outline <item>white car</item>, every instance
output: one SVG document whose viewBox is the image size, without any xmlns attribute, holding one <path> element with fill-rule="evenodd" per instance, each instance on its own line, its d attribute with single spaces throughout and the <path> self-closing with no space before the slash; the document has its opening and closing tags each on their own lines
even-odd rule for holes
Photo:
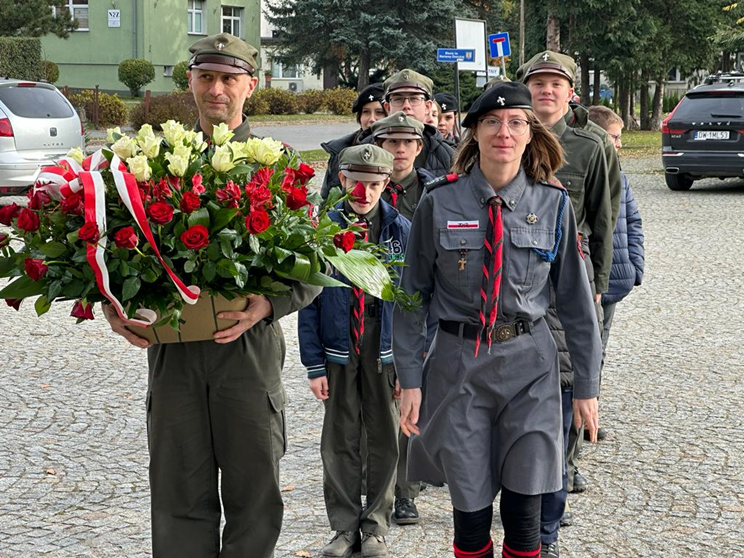
<svg viewBox="0 0 744 558">
<path fill-rule="evenodd" d="M 34 175 L 40 167 L 50 164 L 74 147 L 84 148 L 84 130 L 75 109 L 56 87 L 48 83 L 24 81 L 0 78 L 0 194 L 19 194 L 32 185 Z"/>
</svg>

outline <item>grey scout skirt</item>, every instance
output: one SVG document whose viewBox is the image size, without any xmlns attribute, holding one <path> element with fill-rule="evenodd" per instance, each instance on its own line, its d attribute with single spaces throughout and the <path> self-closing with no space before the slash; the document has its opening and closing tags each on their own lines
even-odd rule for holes
<svg viewBox="0 0 744 558">
<path fill-rule="evenodd" d="M 557 350 L 544 319 L 539 319 L 530 332 L 503 343 L 493 343 L 490 356 L 486 344 L 482 342 L 478 358 L 474 358 L 475 341 L 438 330 L 424 367 L 423 397 L 419 421 L 420 435 L 412 437 L 409 444 L 408 479 L 437 485 L 448 484 L 453 506 L 460 511 L 478 511 L 492 504 L 502 485 L 517 493 L 532 495 L 559 491 L 562 484 L 563 449 L 561 399 Z"/>
</svg>

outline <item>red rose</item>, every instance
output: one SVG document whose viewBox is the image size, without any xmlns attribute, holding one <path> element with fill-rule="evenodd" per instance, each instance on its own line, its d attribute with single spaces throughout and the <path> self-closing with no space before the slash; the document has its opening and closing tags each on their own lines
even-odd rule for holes
<svg viewBox="0 0 744 558">
<path fill-rule="evenodd" d="M 251 234 L 258 234 L 266 230 L 270 225 L 270 218 L 268 213 L 263 210 L 253 210 L 246 218 L 246 227 Z"/>
<path fill-rule="evenodd" d="M 311 178 L 315 176 L 315 170 L 307 164 L 301 163 L 294 173 L 297 179 L 304 186 Z"/>
<path fill-rule="evenodd" d="M 64 198 L 60 202 L 60 209 L 62 213 L 76 215 L 83 215 L 84 207 L 82 197 L 79 193 L 71 193 L 70 195 Z"/>
<path fill-rule="evenodd" d="M 353 190 L 349 193 L 352 201 L 361 200 L 366 199 L 366 190 L 364 184 L 361 182 L 357 182 Z"/>
<path fill-rule="evenodd" d="M 216 197 L 219 202 L 224 204 L 231 208 L 236 208 L 238 207 L 241 194 L 241 190 L 233 181 L 229 180 L 224 188 L 218 189 L 216 192 Z"/>
<path fill-rule="evenodd" d="M 10 240 L 10 238 L 7 234 L 0 233 L 0 247 L 3 247 L 9 244 Z"/>
<path fill-rule="evenodd" d="M 169 184 L 165 179 L 161 179 L 158 183 L 152 183 L 151 192 L 153 197 L 157 199 L 161 199 L 172 196 L 172 192 L 169 186 Z"/>
<path fill-rule="evenodd" d="M 156 224 L 161 225 L 169 223 L 173 217 L 174 208 L 168 203 L 160 201 L 151 204 L 147 209 L 147 213 L 151 221 Z"/>
<path fill-rule="evenodd" d="M 200 195 L 206 191 L 202 184 L 202 175 L 196 173 L 192 178 L 192 192 L 196 195 Z"/>
<path fill-rule="evenodd" d="M 100 237 L 99 229 L 97 223 L 93 222 L 86 222 L 78 231 L 78 239 L 87 242 L 92 243 L 97 243 Z"/>
<path fill-rule="evenodd" d="M 125 227 L 117 231 L 114 235 L 114 241 L 117 248 L 124 249 L 134 249 L 138 243 L 138 237 L 132 226 L 128 227 Z"/>
<path fill-rule="evenodd" d="M 0 210 L 0 223 L 7 226 L 11 224 L 12 219 L 16 218 L 19 214 L 22 208 L 15 203 L 11 203 L 10 205 L 3 206 Z"/>
<path fill-rule="evenodd" d="M 272 201 L 272 192 L 265 186 L 258 186 L 249 193 L 251 209 L 252 211 L 263 210 L 273 207 Z"/>
<path fill-rule="evenodd" d="M 282 181 L 281 189 L 285 191 L 289 191 L 295 184 L 296 180 L 291 168 L 287 168 L 285 176 Z"/>
<path fill-rule="evenodd" d="M 204 248 L 209 245 L 208 230 L 204 225 L 195 225 L 190 227 L 180 235 L 180 239 L 188 249 L 197 250 Z"/>
<path fill-rule="evenodd" d="M 27 193 L 28 203 L 28 208 L 36 210 L 42 209 L 46 205 L 51 202 L 50 196 L 44 191 L 35 191 L 31 190 Z"/>
<path fill-rule="evenodd" d="M 5 299 L 6 304 L 10 307 L 14 308 L 17 312 L 19 309 L 21 303 L 23 299 Z"/>
<path fill-rule="evenodd" d="M 49 267 L 43 263 L 43 260 L 37 259 L 27 258 L 24 262 L 25 269 L 26 273 L 32 280 L 37 281 L 41 279 L 46 273 Z"/>
<path fill-rule="evenodd" d="M 183 195 L 180 205 L 180 208 L 183 213 L 189 214 L 199 209 L 200 205 L 200 200 L 198 196 L 192 192 L 186 191 Z"/>
<path fill-rule="evenodd" d="M 94 320 L 93 309 L 93 304 L 89 303 L 84 306 L 82 301 L 77 301 L 74 305 L 71 312 L 71 316 L 79 319 L 88 320 Z"/>
<path fill-rule="evenodd" d="M 289 208 L 293 210 L 297 210 L 308 204 L 307 203 L 307 192 L 305 188 L 292 188 L 289 192 L 286 199 L 286 203 Z"/>
<path fill-rule="evenodd" d="M 333 241 L 335 246 L 341 249 L 346 253 L 350 251 L 353 247 L 355 240 L 355 235 L 353 231 L 346 231 L 335 234 Z"/>
<path fill-rule="evenodd" d="M 268 186 L 271 178 L 274 173 L 274 168 L 264 167 L 255 172 L 251 179 L 250 183 L 255 187 L 264 186 Z"/>
<path fill-rule="evenodd" d="M 18 228 L 26 232 L 34 232 L 38 230 L 40 225 L 40 220 L 38 216 L 34 211 L 24 208 L 19 212 L 17 224 Z"/>
</svg>

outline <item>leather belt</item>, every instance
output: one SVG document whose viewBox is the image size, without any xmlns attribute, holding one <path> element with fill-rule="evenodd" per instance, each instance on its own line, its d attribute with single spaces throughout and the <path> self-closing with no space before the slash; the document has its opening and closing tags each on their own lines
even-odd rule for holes
<svg viewBox="0 0 744 558">
<path fill-rule="evenodd" d="M 532 323 L 525 320 L 518 320 L 513 322 L 500 324 L 495 326 L 492 332 L 492 340 L 498 342 L 505 342 L 522 334 L 529 333 L 532 328 Z M 479 325 L 470 324 L 457 321 L 439 320 L 439 328 L 450 334 L 465 337 L 471 339 L 475 339 L 480 329 Z M 482 335 L 483 340 L 487 340 L 487 331 L 485 328 Z"/>
</svg>

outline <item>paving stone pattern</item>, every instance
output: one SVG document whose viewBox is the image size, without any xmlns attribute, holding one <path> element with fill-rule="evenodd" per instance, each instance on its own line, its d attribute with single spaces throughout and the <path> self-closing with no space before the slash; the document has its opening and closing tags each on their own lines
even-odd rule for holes
<svg viewBox="0 0 744 558">
<path fill-rule="evenodd" d="M 561 555 L 568 558 L 744 556 L 744 368 L 741 355 L 744 306 L 742 298 L 744 182 L 704 181 L 685 194 L 668 191 L 661 175 L 643 172 L 660 168 L 657 158 L 633 163 L 630 178 L 644 218 L 647 260 L 645 282 L 618 307 L 603 384 L 600 419 L 609 432 L 607 441 L 585 449 L 580 468 L 591 484 L 586 494 L 569 496 L 576 523 L 561 532 Z M 27 302 L 19 313 L 0 307 L 0 358 L 0 558 L 148 557 L 149 553 L 149 503 L 144 399 L 146 382 L 146 355 L 110 333 L 103 318 L 77 326 L 63 305 L 38 320 Z M 315 556 L 330 534 L 324 510 L 319 443 L 323 410 L 307 388 L 296 341 L 295 316 L 284 319 L 289 351 L 284 376 L 288 393 L 289 449 L 282 466 L 286 513 L 276 557 Z M 393 526 L 388 541 L 393 557 L 451 557 L 451 510 L 446 489 L 428 487 L 418 501 L 423 523 L 401 528 Z M 494 539 L 501 541 L 499 524 L 494 526 Z"/>
</svg>

